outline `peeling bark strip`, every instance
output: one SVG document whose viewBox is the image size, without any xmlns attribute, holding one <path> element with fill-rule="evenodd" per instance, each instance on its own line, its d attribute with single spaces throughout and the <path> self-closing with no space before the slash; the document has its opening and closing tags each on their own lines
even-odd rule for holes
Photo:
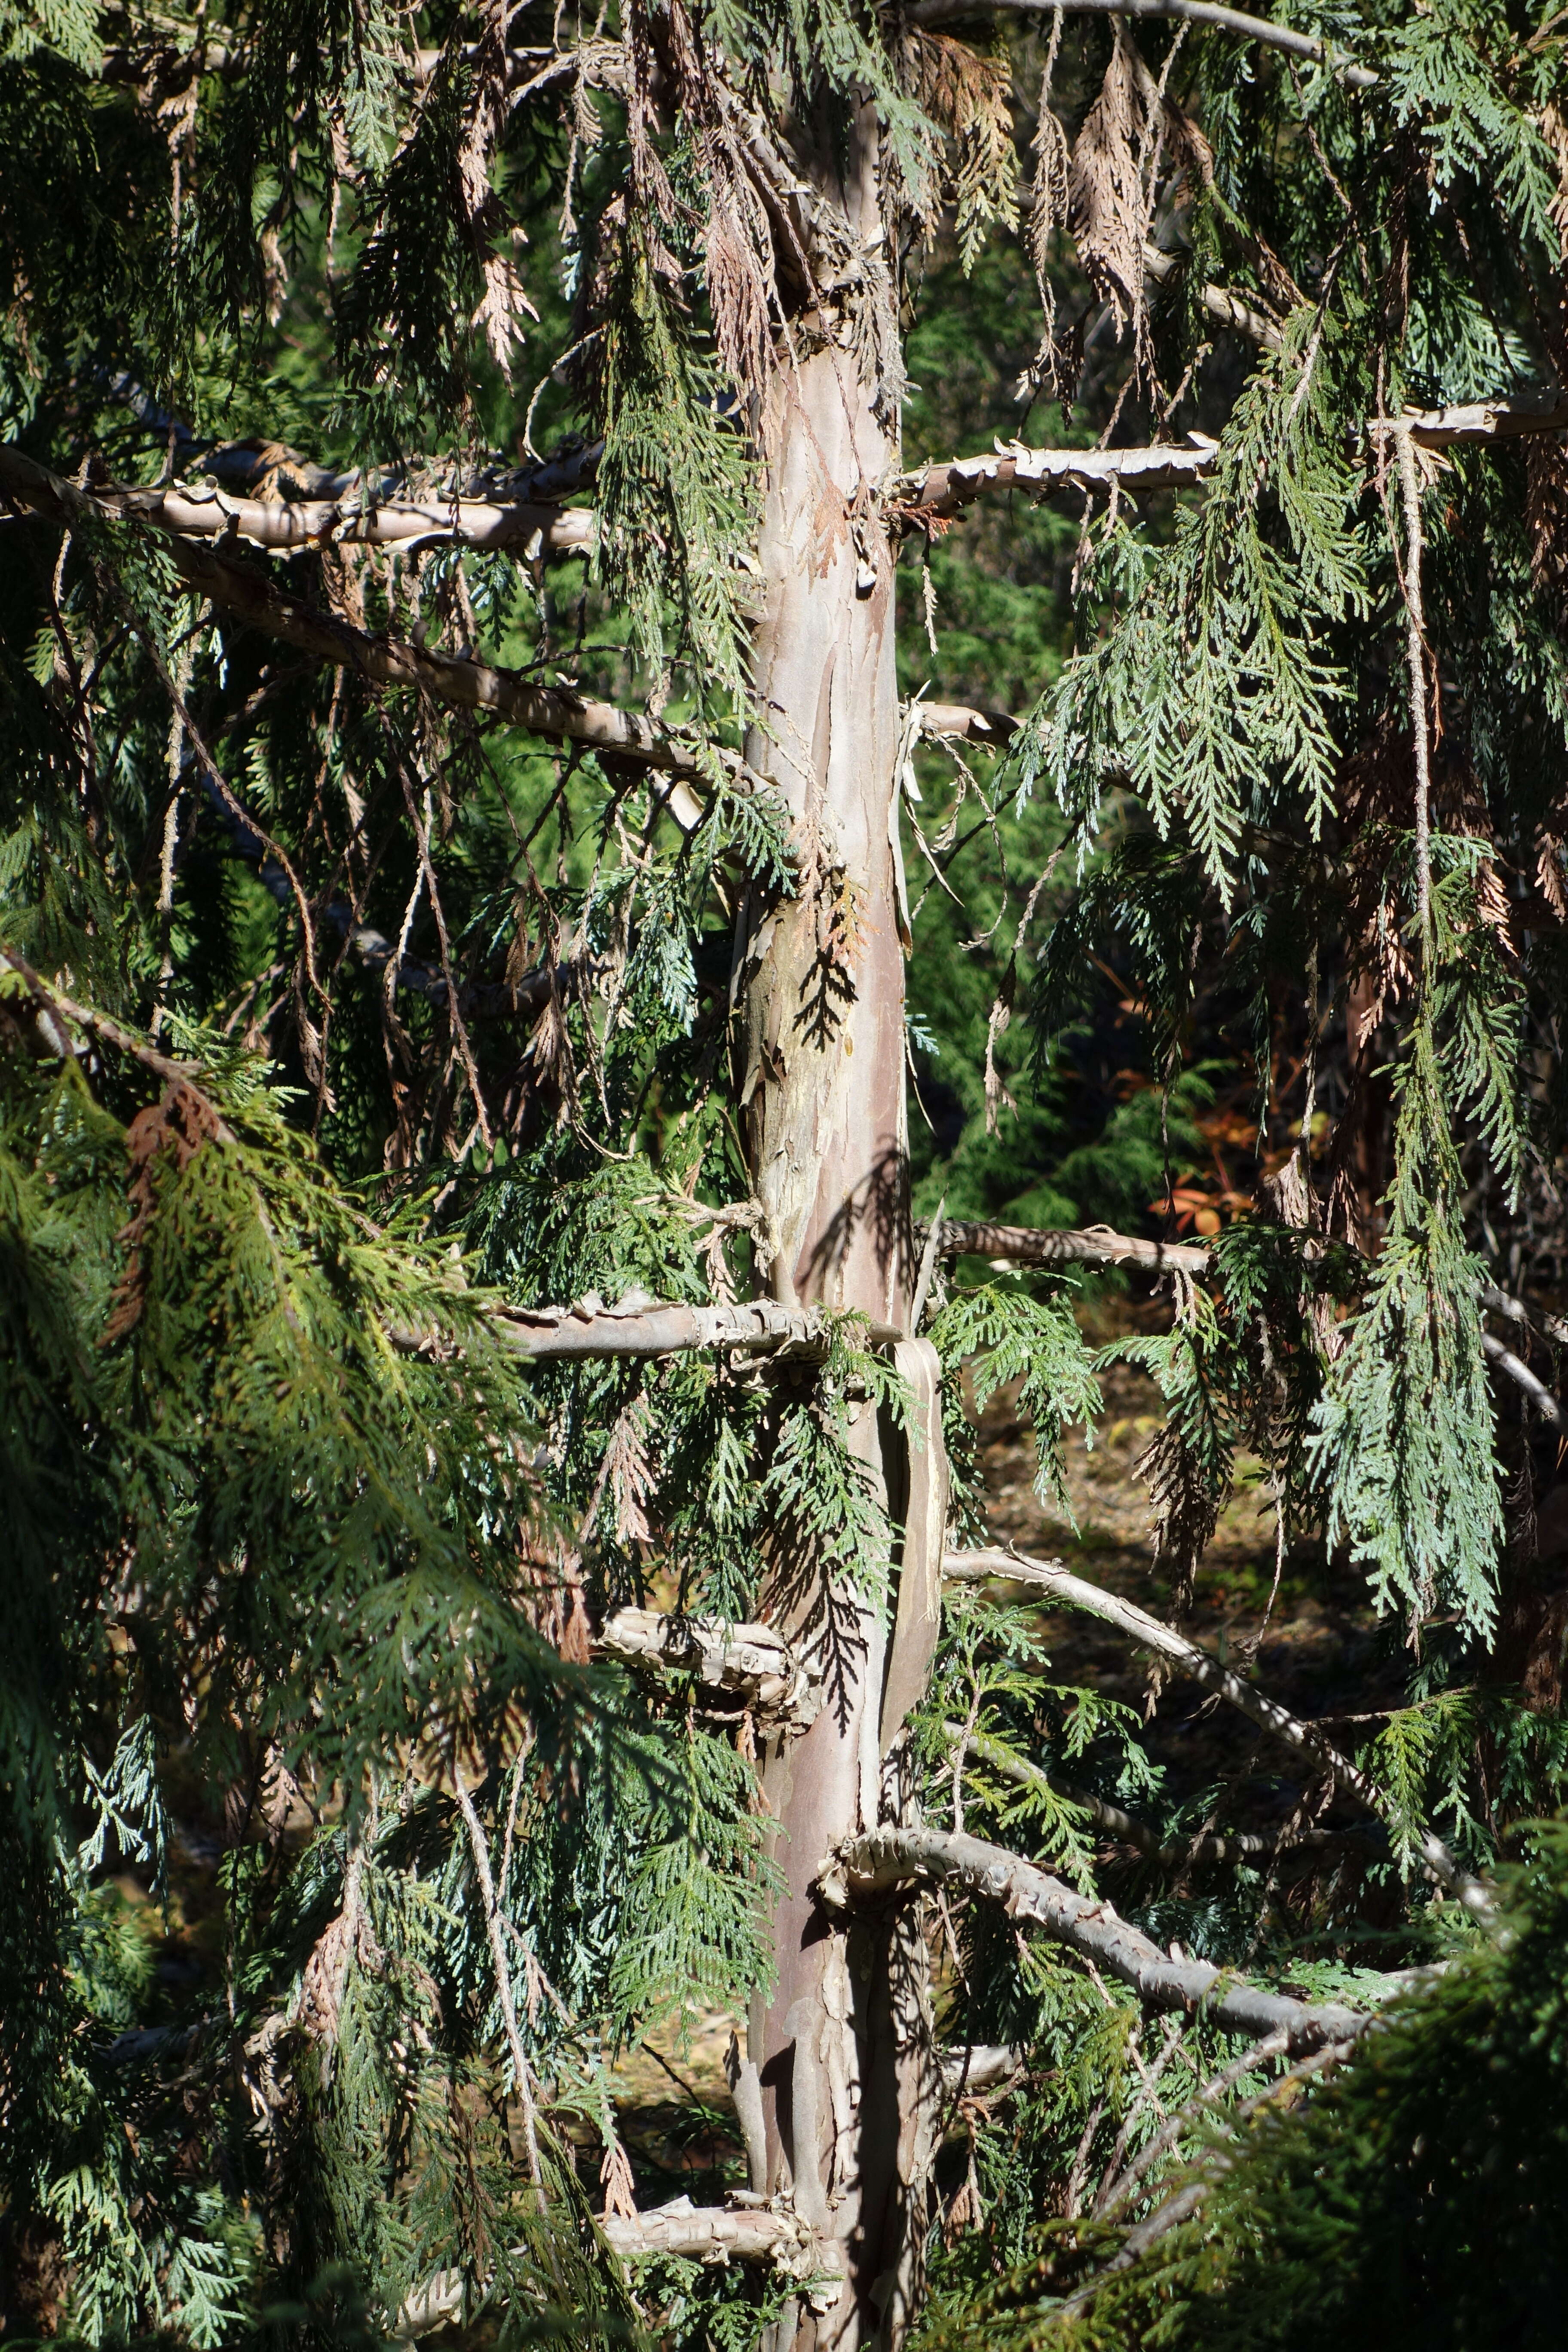
<svg viewBox="0 0 1568 2352">
<path fill-rule="evenodd" d="M 1060 1601 L 1115 1626 L 1140 1647 L 1153 1652 L 1222 1696 L 1262 1727 L 1308 1757 L 1392 1829 L 1389 1806 L 1376 1787 L 1312 1725 L 1304 1722 L 1226 1667 L 1206 1652 L 1131 1602 L 1070 1573 L 1059 1561 L 1046 1561 L 1000 1549 L 978 1549 L 947 1554 L 944 1572 L 963 1580 L 1013 1580 L 1049 1591 Z M 1426 1869 L 1472 1909 L 1489 1909 L 1491 1901 L 1483 1885 L 1459 1866 L 1442 1841 L 1424 1827 L 1413 1842 Z"/>
<path fill-rule="evenodd" d="M 694 1675 L 703 1691 L 726 1703 L 752 1710 L 765 1726 L 805 1729 L 820 1707 L 820 1685 L 803 1659 L 770 1627 L 753 1622 L 728 1626 L 714 1619 L 677 1619 L 652 1610 L 629 1606 L 617 1612 L 605 1625 L 595 1644 L 597 1653 L 645 1672 Z"/>
<path fill-rule="evenodd" d="M 763 2204 L 700 2209 L 684 2196 L 660 2208 L 635 2215 L 606 2219 L 601 2225 L 606 2242 L 626 2261 L 657 2255 L 677 2256 L 721 2266 L 732 2260 L 768 2261 L 805 2282 L 820 2281 L 837 2301 L 842 2272 L 839 2248 L 817 2236 L 794 2211 Z"/>
<path fill-rule="evenodd" d="M 1178 488 L 1204 478 L 1213 470 L 1219 445 L 1193 436 L 1192 446 L 1157 446 L 1107 450 L 1037 449 L 1016 444 L 990 455 L 931 464 L 899 477 L 889 494 L 893 507 L 907 510 L 910 523 L 950 517 L 986 490 L 1021 488 L 1043 497 L 1062 489 L 1115 483 L 1132 489 Z M 1401 430 L 1419 447 L 1436 449 L 1568 431 L 1568 394 L 1503 397 L 1426 411 L 1408 410 L 1402 417 L 1369 425 L 1369 432 Z"/>
<path fill-rule="evenodd" d="M 496 1335 L 520 1354 L 539 1359 L 642 1358 L 726 1346 L 770 1355 L 784 1350 L 807 1360 L 826 1357 L 829 1344 L 826 1319 L 818 1310 L 784 1307 L 767 1300 L 724 1306 L 698 1306 L 656 1301 L 636 1292 L 610 1306 L 591 1296 L 575 1304 L 531 1308 L 498 1304 L 489 1310 Z M 879 1346 L 902 1338 L 894 1328 L 872 1323 L 868 1337 Z"/>
<path fill-rule="evenodd" d="M 457 543 L 475 548 L 517 549 L 526 555 L 586 550 L 593 542 L 596 520 L 591 509 L 569 509 L 527 502 L 432 498 L 416 500 L 236 499 L 218 488 L 102 487 L 91 494 L 105 513 L 133 516 L 172 534 L 200 540 L 243 539 L 268 551 L 297 551 L 323 543 L 381 546 Z"/>
<path fill-rule="evenodd" d="M 489 711 L 547 739 L 574 741 L 677 775 L 700 777 L 705 768 L 697 745 L 647 718 L 564 689 L 542 687 L 514 672 L 434 652 L 405 641 L 369 635 L 277 589 L 268 575 L 227 560 L 206 547 L 175 537 L 168 541 L 168 555 L 186 584 L 244 624 L 325 662 L 353 670 L 376 686 L 411 688 L 453 707 Z M 9 446 L 0 445 L 0 492 L 15 505 L 67 526 L 78 514 L 103 512 L 98 501 L 66 483 Z"/>
<path fill-rule="evenodd" d="M 1202 2016 L 1222 2029 L 1256 2038 L 1279 2033 L 1292 2056 L 1355 2039 L 1376 2015 L 1337 2005 L 1315 2006 L 1244 1984 L 1205 1963 L 1173 1959 L 1139 1930 L 1120 1919 L 1110 1903 L 1082 1896 L 1036 1865 L 971 1835 L 926 1830 L 882 1830 L 843 1842 L 822 1867 L 818 1881 L 825 1903 L 839 1910 L 926 1882 L 957 1885 L 972 1894 L 1002 1903 L 1009 1917 L 1033 1923 L 1131 1989 L 1148 2009 Z"/>
</svg>

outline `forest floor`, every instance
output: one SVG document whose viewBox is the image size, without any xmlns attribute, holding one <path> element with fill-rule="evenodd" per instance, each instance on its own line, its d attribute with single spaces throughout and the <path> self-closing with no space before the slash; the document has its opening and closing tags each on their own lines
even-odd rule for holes
<svg viewBox="0 0 1568 2352">
<path fill-rule="evenodd" d="M 1298 1546 L 1279 1561 L 1274 1507 L 1261 1465 L 1241 1462 L 1237 1487 L 1205 1555 L 1185 1630 L 1215 1655 L 1244 1665 L 1260 1633 L 1251 1673 L 1260 1686 L 1299 1717 L 1324 1720 L 1338 1743 L 1355 1749 L 1367 1729 L 1343 1717 L 1400 1696 L 1400 1663 L 1377 1630 L 1363 1577 L 1330 1564 L 1320 1542 Z M 1148 1492 L 1134 1465 L 1165 1419 L 1158 1387 L 1139 1368 L 1114 1363 L 1100 1375 L 1105 1410 L 1093 1429 L 1069 1432 L 1064 1468 L 1071 1520 L 1037 1496 L 1033 1432 L 1017 1415 L 1016 1391 L 998 1391 L 981 1423 L 989 1528 L 993 1540 L 1062 1564 L 1160 1615 L 1169 1615 L 1169 1583 L 1152 1566 L 1153 1531 Z M 708 2017 L 683 2047 L 668 2034 L 626 2054 L 613 2078 L 622 2132 L 635 2158 L 643 2203 L 675 2195 L 683 2182 L 696 2202 L 718 2190 L 718 2173 L 739 2158 L 723 2065 L 731 2032 L 744 2044 L 744 2022 L 729 2015 Z M 1234 1710 L 1205 1697 L 1197 1686 L 1173 1678 L 1158 1693 L 1146 1739 L 1170 1796 L 1223 1808 L 1225 1819 L 1264 1829 L 1281 1822 L 1307 1788 L 1291 1775 L 1292 1758 Z M 1144 1713 L 1150 1698 L 1147 1663 L 1111 1628 L 1077 1612 L 1043 1609 L 1036 1620 L 1056 1680 L 1089 1685 Z M 1097 1343 L 1124 1333 L 1142 1318 L 1124 1306 L 1087 1334 Z M 695 2106 L 671 2078 L 672 2069 L 696 2096 Z"/>
</svg>

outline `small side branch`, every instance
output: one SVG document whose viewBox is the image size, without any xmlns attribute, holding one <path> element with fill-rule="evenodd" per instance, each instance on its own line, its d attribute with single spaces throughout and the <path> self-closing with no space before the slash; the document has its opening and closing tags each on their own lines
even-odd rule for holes
<svg viewBox="0 0 1568 2352">
<path fill-rule="evenodd" d="M 1001 748 L 1017 733 L 1018 721 L 1007 713 L 921 701 L 914 706 L 919 732 L 925 736 L 970 741 L 987 748 Z"/>
<path fill-rule="evenodd" d="M 1242 334 L 1265 350 L 1278 352 L 1282 347 L 1282 339 L 1278 326 L 1231 290 L 1211 285 L 1203 286 L 1199 299 L 1203 309 L 1222 326 Z M 1165 284 L 1179 267 L 1180 257 L 1146 242 L 1144 248 L 1145 274 L 1158 285 Z"/>
<path fill-rule="evenodd" d="M 1331 45 L 1313 37 L 1210 0 L 923 0 L 910 13 L 910 21 L 923 30 L 971 20 L 997 9 L 1018 14 L 1046 16 L 1061 4 L 1070 13 L 1105 13 L 1134 17 L 1166 18 L 1213 26 L 1327 67 L 1352 88 L 1366 89 L 1378 85 L 1377 73 L 1336 56 Z"/>
<path fill-rule="evenodd" d="M 955 1746 L 962 1743 L 968 1756 L 1017 1786 L 1047 1791 L 1082 1809 L 1097 1828 L 1128 1844 L 1146 1859 L 1171 1868 L 1203 1862 L 1220 1864 L 1272 1857 L 1300 1848 L 1321 1848 L 1344 1843 L 1343 1833 L 1310 1827 L 1287 1839 L 1257 1832 L 1205 1833 L 1196 1837 L 1162 1841 L 1155 1832 L 1110 1801 L 1072 1785 L 1056 1783 L 1039 1766 L 1013 1753 L 1004 1743 L 980 1731 L 966 1733 L 963 1727 L 949 1722 L 942 1729 Z"/>
<path fill-rule="evenodd" d="M 1116 1627 L 1134 1644 L 1166 1659 L 1182 1672 L 1225 1698 L 1261 1727 L 1308 1758 L 1387 1824 L 1388 1809 L 1378 1789 L 1312 1725 L 1303 1722 L 1192 1642 L 1132 1603 L 1069 1572 L 1059 1561 L 1044 1561 L 997 1549 L 948 1553 L 943 1568 L 948 1576 L 969 1580 L 1006 1580 L 1047 1591 L 1059 1601 Z M 1473 1909 L 1490 1907 L 1486 1889 L 1458 1865 L 1442 1841 L 1429 1829 L 1422 1829 L 1414 1843 L 1422 1863 L 1431 1874 Z"/>
<path fill-rule="evenodd" d="M 1481 1344 L 1487 1359 L 1519 1386 L 1550 1426 L 1560 1431 L 1567 1425 L 1563 1408 L 1554 1395 L 1525 1363 L 1501 1341 L 1490 1333 L 1482 1332 Z"/>
<path fill-rule="evenodd" d="M 1374 2016 L 1335 2004 L 1311 2005 L 1246 1984 L 1204 1962 L 1173 1959 L 1103 1900 L 1086 1898 L 1031 1863 L 970 1835 L 921 1829 L 889 1829 L 845 1841 L 826 1862 L 817 1882 L 823 1902 L 839 1910 L 921 1883 L 957 1885 L 968 1893 L 1002 1904 L 1010 1918 L 1028 1922 L 1084 1956 L 1134 1991 L 1147 2009 L 1204 2016 L 1218 2027 L 1256 2039 L 1278 2034 L 1292 2055 L 1352 2041 Z"/>
</svg>

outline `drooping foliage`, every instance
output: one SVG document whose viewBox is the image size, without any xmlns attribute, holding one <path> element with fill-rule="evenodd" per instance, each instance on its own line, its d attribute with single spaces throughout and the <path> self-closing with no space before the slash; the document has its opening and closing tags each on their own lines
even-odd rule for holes
<svg viewBox="0 0 1568 2352">
<path fill-rule="evenodd" d="M 1563 1123 L 1559 1028 L 1568 897 L 1568 37 L 1551 10 L 1479 0 L 1289 11 L 1294 47 L 1171 21 L 623 0 L 614 9 L 89 6 L 0 8 L 0 1271 L 8 1579 L 0 1759 L 9 1900 L 0 1940 L 0 2231 L 7 2326 L 108 2342 L 383 2341 L 477 2309 L 509 2334 L 749 2347 L 795 2300 L 781 2275 L 665 2262 L 626 2279 L 600 2227 L 676 2182 L 626 2139 L 620 2059 L 766 1992 L 780 1868 L 752 1771 L 758 1726 L 679 1662 L 658 1679 L 606 1664 L 599 1636 L 621 1607 L 744 1623 L 781 1558 L 819 1602 L 803 1629 L 819 1687 L 897 1604 L 897 1506 L 855 1448 L 856 1412 L 907 1423 L 908 1393 L 861 1318 L 772 1367 L 722 1351 L 529 1364 L 504 1307 L 720 1303 L 764 1291 L 774 1249 L 742 1150 L 737 941 L 796 887 L 784 808 L 748 766 L 762 506 L 792 369 L 824 347 L 912 466 L 1011 437 L 1209 453 L 1148 492 L 1085 471 L 1066 505 L 982 499 L 958 521 L 883 480 L 842 530 L 900 551 L 903 861 L 917 1209 L 1205 1243 L 1096 1360 L 1085 1332 L 1122 1297 L 1097 1272 L 929 1269 L 960 1539 L 986 1534 L 979 1413 L 1015 1404 L 1058 1513 L 1068 1439 L 1125 1361 L 1153 1378 L 1163 1418 L 1144 1455 L 1155 1602 L 1184 1617 L 1237 1486 L 1262 1485 L 1296 1580 L 1356 1578 L 1369 1686 L 1348 1705 L 1367 1804 L 1288 1748 L 1217 1782 L 1183 1763 L 1168 1690 L 1142 1708 L 1052 1662 L 1036 1616 L 959 1593 L 908 1750 L 925 1817 L 1027 1854 L 1189 1954 L 1364 2006 L 1458 1934 L 1418 1865 L 1432 1824 L 1479 1871 L 1562 1791 L 1562 1611 L 1552 1563 Z M 1277 2053 L 1167 2019 L 979 1901 L 924 1915 L 942 2038 L 1007 2057 L 989 2086 L 949 2088 L 926 2205 L 933 2342 L 1290 2343 L 1342 2334 L 1513 2343 L 1555 2303 L 1562 1841 L 1543 1832 L 1507 1914 L 1289 2110 Z M 1018 719 L 1005 757 L 920 733 L 925 689 Z M 874 139 L 879 217 L 850 220 L 826 190 L 854 140 Z M 1166 2233 L 1131 2240 L 1192 2178 L 1204 2193 Z M 1514 2300 L 1474 2296 L 1505 2239 Z"/>
</svg>

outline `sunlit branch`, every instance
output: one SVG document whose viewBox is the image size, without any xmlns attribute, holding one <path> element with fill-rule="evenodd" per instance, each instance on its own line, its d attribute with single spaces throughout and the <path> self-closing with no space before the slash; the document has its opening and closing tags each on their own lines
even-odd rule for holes
<svg viewBox="0 0 1568 2352">
<path fill-rule="evenodd" d="M 1176 488 L 1207 477 L 1218 456 L 1218 444 L 1190 436 L 1190 446 L 1145 446 L 1112 450 L 1032 448 L 1019 445 L 973 457 L 931 463 L 900 475 L 891 487 L 889 504 L 917 528 L 923 520 L 943 520 L 985 491 L 1023 489 L 1041 498 L 1064 489 L 1121 485 L 1130 489 Z M 1369 434 L 1398 428 L 1417 446 L 1434 450 L 1568 431 L 1568 394 L 1492 399 L 1403 414 L 1400 418 L 1370 425 Z"/>
<path fill-rule="evenodd" d="M 1059 1561 L 1047 1561 L 995 1548 L 948 1553 L 943 1573 L 963 1580 L 1010 1580 L 1049 1592 L 1058 1600 L 1115 1627 L 1137 1646 L 1159 1655 L 1224 1698 L 1264 1729 L 1311 1760 L 1392 1829 L 1388 1804 L 1371 1780 L 1336 1748 L 1313 1724 L 1305 1723 L 1179 1633 L 1131 1602 L 1069 1572 Z M 1473 1909 L 1489 1908 L 1490 1898 L 1479 1883 L 1460 1868 L 1445 1844 L 1430 1829 L 1421 1828 L 1410 1842 L 1429 1873 Z"/>
<path fill-rule="evenodd" d="M 1208 0 L 923 0 L 910 14 L 910 23 L 926 29 L 975 20 L 996 10 L 1038 16 L 1051 14 L 1058 5 L 1070 13 L 1105 13 L 1134 17 L 1165 18 L 1213 26 L 1324 66 L 1352 87 L 1363 89 L 1377 86 L 1378 74 L 1335 55 L 1331 46 L 1313 37 Z"/>
<path fill-rule="evenodd" d="M 1219 2029 L 1256 2037 L 1280 2033 L 1292 2054 L 1352 2040 L 1371 2021 L 1371 2015 L 1334 2004 L 1316 2006 L 1238 1982 L 1230 1973 L 1200 1961 L 1173 1959 L 1137 1928 L 1121 1919 L 1108 1901 L 1081 1895 L 1036 1864 L 966 1833 L 921 1829 L 886 1829 L 846 1840 L 826 1861 L 816 1882 L 824 1903 L 840 1910 L 922 1883 L 944 1884 L 1002 1905 L 1010 1918 L 1037 1926 L 1127 1986 L 1152 2010 L 1203 2016 Z"/>
<path fill-rule="evenodd" d="M 540 686 L 519 673 L 366 632 L 278 588 L 268 575 L 202 544 L 174 537 L 167 542 L 170 557 L 185 583 L 241 623 L 321 660 L 353 670 L 374 685 L 414 689 L 438 702 L 493 714 L 547 739 L 569 741 L 667 772 L 700 777 L 705 763 L 696 743 L 640 713 L 629 712 L 565 688 Z M 78 516 L 106 511 L 97 499 L 47 471 L 13 446 L 0 446 L 0 491 L 15 506 L 67 526 Z"/>
</svg>

